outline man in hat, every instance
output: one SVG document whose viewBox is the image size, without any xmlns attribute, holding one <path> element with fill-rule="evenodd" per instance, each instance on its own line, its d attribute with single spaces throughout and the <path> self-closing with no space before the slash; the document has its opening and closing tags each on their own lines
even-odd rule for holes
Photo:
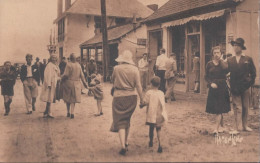
<svg viewBox="0 0 260 163">
<path fill-rule="evenodd" d="M 159 90 L 163 91 L 165 95 L 166 90 L 165 86 L 166 82 L 165 78 L 166 64 L 167 60 L 168 62 L 168 58 L 165 53 L 165 49 L 163 48 L 161 49 L 160 50 L 160 55 L 157 57 L 156 62 L 156 76 L 160 77 L 161 81 L 160 85 Z"/>
<path fill-rule="evenodd" d="M 139 69 L 141 82 L 143 90 L 145 90 L 147 86 L 148 69 L 148 65 L 149 65 L 147 57 L 147 53 L 144 53 L 142 58 L 138 61 L 138 67 Z"/>
<path fill-rule="evenodd" d="M 250 93 L 249 88 L 254 84 L 256 76 L 256 69 L 253 62 L 252 58 L 248 56 L 243 53 L 243 50 L 247 50 L 243 43 L 245 43 L 243 38 L 237 38 L 236 41 L 231 41 L 231 44 L 233 47 L 235 54 L 233 57 L 228 58 L 227 63 L 228 61 L 228 67 L 230 74 L 230 85 L 231 89 L 233 106 L 234 111 L 236 130 L 233 132 L 238 133 L 238 127 L 237 112 L 238 106 L 241 101 L 242 107 L 242 126 L 244 131 L 252 131 L 252 129 L 248 127 L 247 122 L 248 113 L 249 105 L 249 101 Z"/>
<path fill-rule="evenodd" d="M 21 69 L 21 71 L 20 78 L 23 84 L 24 94 L 27 111 L 27 114 L 32 114 L 32 110 L 35 111 L 35 107 L 36 99 L 38 95 L 38 87 L 37 83 L 38 73 L 37 75 L 38 67 L 37 69 L 36 65 L 32 65 L 32 56 L 31 54 L 27 54 L 26 56 L 26 60 L 27 64 L 22 66 Z"/>
</svg>

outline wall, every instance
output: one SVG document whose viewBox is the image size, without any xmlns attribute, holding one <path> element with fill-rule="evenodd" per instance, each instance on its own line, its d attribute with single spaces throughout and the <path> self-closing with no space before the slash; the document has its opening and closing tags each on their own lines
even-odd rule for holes
<svg viewBox="0 0 260 163">
<path fill-rule="evenodd" d="M 254 61 L 254 63 L 257 69 L 257 75 L 258 75 L 257 79 L 259 79 L 259 44 L 258 25 L 259 25 L 258 18 L 258 12 L 259 8 L 258 1 L 256 0 L 246 0 L 236 7 L 236 12 L 233 13 L 228 15 L 227 18 L 226 32 L 227 40 L 228 42 L 228 36 L 233 33 L 234 37 L 234 40 L 239 37 L 242 37 L 245 41 L 245 45 L 248 49 L 243 52 L 247 55 L 252 57 Z M 231 53 L 234 54 L 233 47 L 229 44 L 227 44 L 227 53 Z M 259 80 L 255 82 L 259 84 Z"/>
</svg>

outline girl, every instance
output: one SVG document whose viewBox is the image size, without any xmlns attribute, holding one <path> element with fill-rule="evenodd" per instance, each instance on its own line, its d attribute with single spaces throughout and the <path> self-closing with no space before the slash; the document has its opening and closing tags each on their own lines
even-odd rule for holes
<svg viewBox="0 0 260 163">
<path fill-rule="evenodd" d="M 98 112 L 99 113 L 95 114 L 95 116 L 99 116 L 103 115 L 102 109 L 101 102 L 103 99 L 103 88 L 101 84 L 101 76 L 99 75 L 97 75 L 93 80 L 95 83 L 95 85 L 91 84 L 94 86 L 89 87 L 89 89 L 92 93 L 93 91 L 94 97 L 97 101 Z M 90 82 L 93 83 L 92 81 Z"/>
<path fill-rule="evenodd" d="M 146 120 L 146 125 L 149 125 L 149 136 L 150 140 L 149 143 L 149 147 L 152 147 L 153 145 L 154 128 L 156 128 L 158 141 L 159 142 L 158 153 L 162 153 L 162 148 L 160 138 L 161 128 L 163 125 L 168 119 L 167 120 L 167 115 L 165 107 L 165 104 L 164 93 L 158 89 L 160 85 L 160 78 L 156 76 L 152 78 L 151 83 L 152 84 L 151 89 L 146 93 L 143 104 L 142 102 L 140 106 L 141 109 L 144 105 L 147 105 Z"/>
</svg>

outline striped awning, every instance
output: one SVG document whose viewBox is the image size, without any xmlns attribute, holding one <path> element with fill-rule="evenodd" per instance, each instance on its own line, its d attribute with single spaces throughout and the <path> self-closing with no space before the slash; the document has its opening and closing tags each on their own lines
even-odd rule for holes
<svg viewBox="0 0 260 163">
<path fill-rule="evenodd" d="M 199 15 L 193 16 L 186 18 L 176 20 L 165 23 L 162 24 L 162 27 L 169 27 L 181 25 L 185 24 L 191 21 L 197 20 L 198 21 L 206 20 L 218 17 L 223 16 L 225 12 L 225 9 L 221 10 L 213 12 L 203 14 Z"/>
</svg>

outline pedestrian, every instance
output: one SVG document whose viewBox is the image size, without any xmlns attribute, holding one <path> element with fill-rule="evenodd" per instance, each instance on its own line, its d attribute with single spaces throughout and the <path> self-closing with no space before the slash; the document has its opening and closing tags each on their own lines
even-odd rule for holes
<svg viewBox="0 0 260 163">
<path fill-rule="evenodd" d="M 193 71 L 195 75 L 195 82 L 194 89 L 194 93 L 199 93 L 200 91 L 199 92 L 200 80 L 200 52 L 196 52 L 194 57 L 193 60 Z"/>
<path fill-rule="evenodd" d="M 228 73 L 227 68 L 228 68 L 227 63 L 222 60 L 221 57 L 221 50 L 220 46 L 215 46 L 217 47 L 213 47 L 212 52 L 213 56 L 213 60 L 207 63 L 206 67 L 206 71 L 205 78 L 208 84 L 209 89 L 208 94 L 206 109 L 207 114 L 208 113 L 217 115 L 216 117 L 217 121 L 216 124 L 215 129 L 213 132 L 214 134 L 218 134 L 219 132 L 223 132 L 223 128 L 219 129 L 219 126 L 223 127 L 223 115 L 224 113 L 228 113 L 230 110 L 230 100 L 227 83 L 226 82 L 226 74 Z"/>
<path fill-rule="evenodd" d="M 62 57 L 62 60 L 59 65 L 61 75 L 63 75 L 64 71 L 65 71 L 66 63 L 66 58 L 64 57 Z"/>
<path fill-rule="evenodd" d="M 64 73 L 62 77 L 63 86 L 62 87 L 62 97 L 66 104 L 67 108 L 67 117 L 69 117 L 72 119 L 74 118 L 74 114 L 75 104 L 81 102 L 81 80 L 86 88 L 87 88 L 87 84 L 85 80 L 84 75 L 81 68 L 80 64 L 77 62 L 76 61 L 76 57 L 74 53 L 73 52 L 70 56 L 70 62 L 67 63 Z"/>
<path fill-rule="evenodd" d="M 161 49 L 160 50 L 160 55 L 157 57 L 156 62 L 156 76 L 160 77 L 161 80 L 159 90 L 163 91 L 165 93 L 166 91 L 165 86 L 166 82 L 165 78 L 166 64 L 167 60 L 168 62 L 168 58 L 165 53 L 165 49 L 163 48 Z"/>
<path fill-rule="evenodd" d="M 46 59 L 43 59 L 43 62 L 40 67 L 40 72 L 41 76 L 40 74 L 42 83 L 43 85 L 44 79 L 44 72 L 47 64 L 46 61 L 47 63 Z"/>
<path fill-rule="evenodd" d="M 36 58 L 36 62 L 34 63 L 35 69 L 36 67 L 34 74 L 35 72 L 35 77 L 37 78 L 35 78 L 37 82 L 38 86 L 40 86 L 41 76 L 40 70 L 41 64 L 40 60 L 37 56 Z"/>
<path fill-rule="evenodd" d="M 137 103 L 137 94 L 138 93 L 141 102 L 143 102 L 142 91 L 140 80 L 140 75 L 138 69 L 135 65 L 132 59 L 132 54 L 129 50 L 125 50 L 116 60 L 120 65 L 115 66 L 112 75 L 112 81 L 114 90 L 113 97 L 112 108 L 113 122 L 110 131 L 113 132 L 118 132 L 122 148 L 118 154 L 125 155 L 128 148 L 128 137 L 130 129 L 130 123 L 131 117 L 136 107 Z"/>
<path fill-rule="evenodd" d="M 228 69 L 230 73 L 230 83 L 234 113 L 235 121 L 235 125 L 236 129 L 235 129 L 234 133 L 238 133 L 238 125 L 237 114 L 238 106 L 241 101 L 242 107 L 242 127 L 244 131 L 252 131 L 252 129 L 248 127 L 247 121 L 248 115 L 248 111 L 250 104 L 249 102 L 250 94 L 249 88 L 254 84 L 256 76 L 256 69 L 253 61 L 252 58 L 243 53 L 243 50 L 246 50 L 246 47 L 244 45 L 245 42 L 243 38 L 238 38 L 234 41 L 231 41 L 231 44 L 233 47 L 235 54 L 233 57 L 228 58 Z"/>
<path fill-rule="evenodd" d="M 147 53 L 144 53 L 142 58 L 138 61 L 138 67 L 139 69 L 141 82 L 143 90 L 146 90 L 147 86 L 148 71 L 149 61 L 148 63 Z"/>
<path fill-rule="evenodd" d="M 154 129 L 156 128 L 158 143 L 159 143 L 157 152 L 161 154 L 163 150 L 162 149 L 160 136 L 161 134 L 161 128 L 168 119 L 167 116 L 165 105 L 164 93 L 160 90 L 158 90 L 158 89 L 160 85 L 160 78 L 156 76 L 151 79 L 151 89 L 147 91 L 147 93 L 145 95 L 143 104 L 139 105 L 142 106 L 139 108 L 141 108 L 146 105 L 147 106 L 146 117 L 146 125 L 149 125 L 149 139 L 150 139 L 149 143 L 149 147 L 153 147 L 153 145 Z"/>
<path fill-rule="evenodd" d="M 54 118 L 51 111 L 51 103 L 55 103 L 56 99 L 55 95 L 56 93 L 56 88 L 57 82 L 60 78 L 60 71 L 58 66 L 57 65 L 57 61 L 58 59 L 56 55 L 52 54 L 50 57 L 50 62 L 46 67 L 44 73 L 45 79 L 42 88 L 41 96 L 40 97 L 41 101 L 46 102 L 46 108 L 43 114 L 44 114 L 44 117 L 53 118 Z"/>
<path fill-rule="evenodd" d="M 98 73 L 97 72 L 97 65 L 96 65 L 94 57 L 92 57 L 91 56 L 90 61 L 87 65 L 87 69 L 88 83 L 89 87 L 90 85 L 91 79 L 91 75 L 94 74 Z M 90 89 L 88 92 L 89 97 L 90 96 L 92 95 Z"/>
<path fill-rule="evenodd" d="M 171 101 L 176 101 L 174 94 L 174 87 L 177 80 L 177 68 L 176 59 L 176 55 L 175 53 L 171 53 L 169 57 L 169 59 L 166 63 L 165 80 L 166 78 L 166 86 L 165 101 L 167 102 L 168 99 L 171 99 Z"/>
<path fill-rule="evenodd" d="M 27 112 L 27 114 L 32 114 L 32 110 L 35 111 L 36 109 L 35 107 L 36 99 L 38 95 L 38 85 L 37 81 L 38 77 L 38 68 L 35 64 L 33 65 L 32 66 L 32 61 L 33 57 L 31 54 L 27 54 L 26 57 L 26 65 L 22 65 L 21 70 L 20 78 L 23 84 L 23 87 L 25 100 Z"/>
<path fill-rule="evenodd" d="M 4 99 L 5 112 L 4 116 L 7 116 L 9 114 L 10 110 L 10 105 L 12 102 L 12 98 L 14 94 L 14 90 L 13 88 L 16 82 L 16 79 L 17 75 L 16 70 L 14 66 L 12 66 L 10 61 L 6 61 L 5 63 L 4 61 L 4 69 L 2 73 L 0 75 L 0 79 L 1 79 L 0 83 L 1 87 L 1 94 L 3 95 Z"/>
<path fill-rule="evenodd" d="M 95 116 L 99 116 L 103 115 L 102 107 L 101 103 L 103 99 L 103 87 L 101 83 L 101 75 L 99 74 L 92 80 L 96 83 L 94 85 L 89 87 L 89 91 L 90 90 L 93 92 L 94 98 L 97 102 L 97 106 L 98 110 L 97 114 L 95 114 Z"/>
</svg>

